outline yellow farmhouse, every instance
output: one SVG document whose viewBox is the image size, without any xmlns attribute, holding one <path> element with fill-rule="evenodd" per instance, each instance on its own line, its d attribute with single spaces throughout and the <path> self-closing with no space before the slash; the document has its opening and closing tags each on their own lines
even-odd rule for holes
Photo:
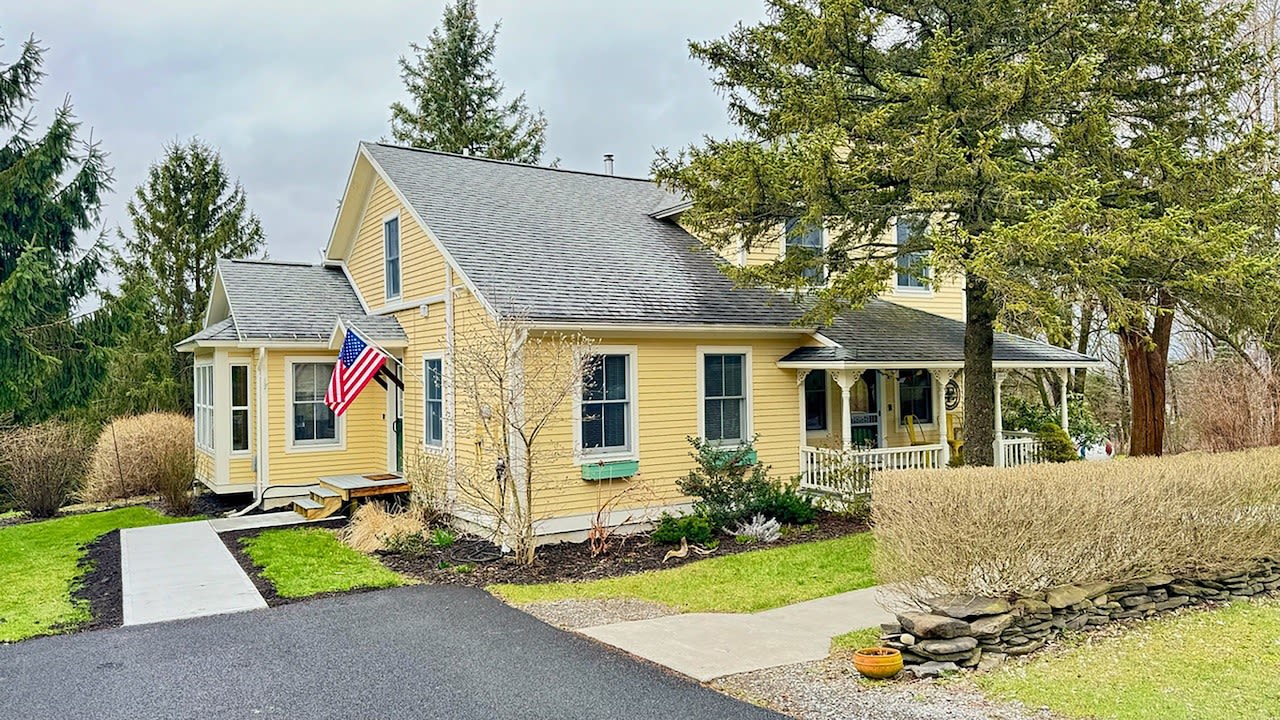
<svg viewBox="0 0 1280 720">
<path fill-rule="evenodd" d="M 957 447 L 963 402 L 956 377 L 963 365 L 963 279 L 924 284 L 904 272 L 874 300 L 820 328 L 796 325 L 800 313 L 790 299 L 766 290 L 733 288 L 719 264 L 765 262 L 796 246 L 823 247 L 822 229 L 780 241 L 778 247 L 719 256 L 681 228 L 679 216 L 688 203 L 645 180 L 487 160 L 375 143 L 359 146 L 321 265 L 228 259 L 219 263 L 203 329 L 178 346 L 194 354 L 197 477 L 215 493 L 251 493 L 255 504 L 316 506 L 335 494 L 359 495 L 359 478 L 399 488 L 407 454 L 424 453 L 452 471 L 475 457 L 479 431 L 460 394 L 454 355 L 478 319 L 522 318 L 532 333 L 567 333 L 590 338 L 600 390 L 576 398 L 546 431 L 547 441 L 563 447 L 559 459 L 537 471 L 539 532 L 548 538 L 577 536 L 589 528 L 606 482 L 612 490 L 639 475 L 657 496 L 646 501 L 656 510 L 685 506 L 674 482 L 691 469 L 687 435 L 729 446 L 754 438 L 759 461 L 818 490 L 825 485 L 830 467 L 843 458 L 872 467 L 944 467 Z M 347 328 L 394 356 L 394 375 L 370 384 L 341 418 L 324 405 L 324 392 Z M 998 333 L 995 343 L 996 378 L 1015 368 L 1069 369 L 1095 364 L 1089 357 L 1025 338 Z M 1009 465 L 1035 461 L 1034 440 L 997 431 L 997 462 Z M 896 240 L 906 242 L 914 228 L 902 222 Z"/>
</svg>

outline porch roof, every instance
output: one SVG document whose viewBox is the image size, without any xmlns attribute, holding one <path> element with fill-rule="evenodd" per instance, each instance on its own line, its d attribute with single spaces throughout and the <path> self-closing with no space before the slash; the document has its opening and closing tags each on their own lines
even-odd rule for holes
<svg viewBox="0 0 1280 720">
<path fill-rule="evenodd" d="M 781 367 L 811 368 L 826 367 L 905 368 L 926 366 L 961 367 L 964 360 L 964 323 L 882 300 L 872 299 L 863 306 L 843 312 L 818 332 L 833 344 L 827 346 L 797 348 L 778 362 Z M 994 362 L 1005 367 L 1079 367 L 1093 365 L 1099 362 L 1091 357 L 1046 343 L 1006 333 L 996 332 L 994 342 Z"/>
</svg>

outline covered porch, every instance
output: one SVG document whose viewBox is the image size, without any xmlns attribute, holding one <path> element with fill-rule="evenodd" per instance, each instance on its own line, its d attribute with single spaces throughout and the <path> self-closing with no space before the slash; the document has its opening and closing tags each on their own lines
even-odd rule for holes
<svg viewBox="0 0 1280 720">
<path fill-rule="evenodd" d="M 777 362 L 780 368 L 795 370 L 801 405 L 799 456 L 803 486 L 816 490 L 849 492 L 848 483 L 868 483 L 872 473 L 883 470 L 944 468 L 964 450 L 963 323 L 877 300 L 840 316 L 818 335 L 825 345 L 798 348 Z M 1010 467 L 1041 462 L 1037 440 L 1027 433 L 1006 431 L 1002 423 L 1002 391 L 1007 377 L 1018 370 L 1045 370 L 1060 375 L 1059 424 L 1068 430 L 1066 374 L 1076 368 L 1096 365 L 1095 359 L 1061 348 L 1013 335 L 997 333 L 994 350 L 995 396 L 994 456 L 997 467 Z"/>
</svg>

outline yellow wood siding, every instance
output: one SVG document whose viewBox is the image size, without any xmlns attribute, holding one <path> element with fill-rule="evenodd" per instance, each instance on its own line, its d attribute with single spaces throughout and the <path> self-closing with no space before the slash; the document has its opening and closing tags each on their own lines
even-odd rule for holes
<svg viewBox="0 0 1280 720">
<path fill-rule="evenodd" d="M 387 468 L 387 450 L 386 391 L 372 381 L 348 409 L 340 423 L 338 434 L 341 445 L 330 447 L 288 448 L 292 432 L 292 401 L 286 376 L 289 360 L 324 362 L 335 362 L 336 352 L 327 351 L 271 350 L 267 356 L 269 392 L 268 425 L 270 442 L 269 479 L 270 486 L 312 484 L 318 476 L 351 473 L 384 472 Z"/>
<path fill-rule="evenodd" d="M 959 276 L 949 276 L 942 280 L 940 287 L 932 289 L 921 289 L 917 288 L 901 289 L 894 286 L 895 279 L 881 298 L 897 304 L 960 321 L 965 320 L 964 282 Z"/>
<path fill-rule="evenodd" d="M 794 371 L 777 368 L 777 360 L 807 340 L 800 335 L 774 339 L 718 337 L 712 340 L 683 337 L 610 337 L 599 340 L 600 346 L 636 346 L 638 398 L 638 451 L 641 481 L 652 491 L 652 504 L 669 504 L 686 500 L 674 484 L 694 467 L 686 437 L 698 435 L 698 346 L 751 347 L 752 430 L 758 437 L 756 447 L 760 461 L 771 466 L 773 476 L 790 477 L 798 473 L 800 433 L 800 395 Z M 602 484 L 582 479 L 580 466 L 573 461 L 574 437 L 573 406 L 569 403 L 543 437 L 544 450 L 557 458 L 538 472 L 537 516 L 546 517 L 593 513 L 599 503 L 628 486 L 627 480 Z M 629 506 L 644 504 L 640 495 Z"/>
<path fill-rule="evenodd" d="M 215 480 L 215 458 L 211 454 L 197 448 L 195 451 L 195 477 L 205 483 L 213 483 Z"/>
<path fill-rule="evenodd" d="M 443 292 L 445 261 L 421 227 L 399 201 L 387 183 L 378 178 L 374 181 L 354 245 L 347 261 L 347 266 L 358 291 L 370 308 L 376 309 L 387 304 L 384 265 L 384 243 L 383 222 L 390 214 L 399 213 L 401 268 L 401 298 L 390 300 L 391 304 L 418 299 Z"/>
</svg>

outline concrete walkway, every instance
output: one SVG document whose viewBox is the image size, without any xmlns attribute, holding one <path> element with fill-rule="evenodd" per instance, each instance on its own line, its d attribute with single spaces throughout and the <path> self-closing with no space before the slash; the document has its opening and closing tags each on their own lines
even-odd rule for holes
<svg viewBox="0 0 1280 720">
<path fill-rule="evenodd" d="M 267 604 L 207 520 L 121 530 L 121 558 L 123 625 L 134 625 L 265 608 Z"/>
<path fill-rule="evenodd" d="M 831 637 L 895 620 L 892 610 L 907 609 L 905 599 L 886 588 L 872 587 L 752 614 L 694 613 L 612 624 L 582 629 L 580 633 L 703 682 L 733 674 L 824 658 L 828 655 Z"/>
</svg>

